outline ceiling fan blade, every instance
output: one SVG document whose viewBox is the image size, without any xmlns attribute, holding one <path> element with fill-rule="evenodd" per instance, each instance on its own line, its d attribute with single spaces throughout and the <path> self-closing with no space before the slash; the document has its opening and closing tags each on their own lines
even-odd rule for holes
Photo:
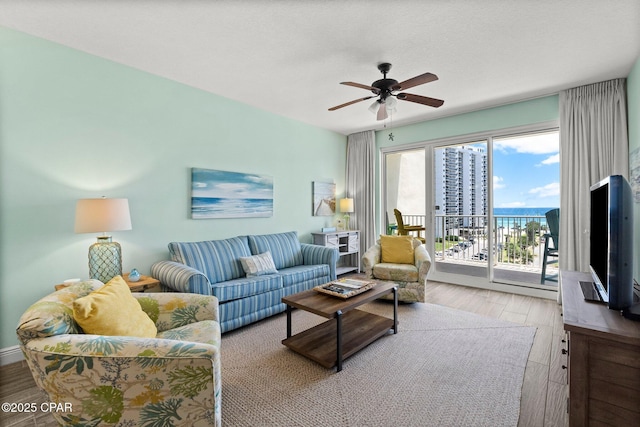
<svg viewBox="0 0 640 427">
<path fill-rule="evenodd" d="M 378 121 L 387 119 L 388 117 L 388 115 L 385 103 L 380 103 L 380 106 L 377 113 L 377 119 Z"/>
<path fill-rule="evenodd" d="M 362 101 L 367 100 L 376 96 L 377 95 L 367 96 L 369 97 L 360 98 L 343 104 L 327 109 L 330 111 L 334 111 L 341 108 L 357 103 Z"/>
<path fill-rule="evenodd" d="M 341 82 L 340 84 L 364 89 L 372 91 L 379 95 L 380 91 L 380 90 L 371 86 L 357 83 L 353 82 Z"/>
<path fill-rule="evenodd" d="M 394 91 L 399 90 L 404 90 L 423 84 L 438 80 L 438 78 L 435 74 L 429 73 L 425 73 L 415 77 L 402 82 L 398 83 L 390 88 Z"/>
<path fill-rule="evenodd" d="M 421 104 L 437 108 L 443 105 L 445 101 L 438 99 L 413 94 L 405 93 L 400 93 L 396 95 L 397 99 Z"/>
</svg>

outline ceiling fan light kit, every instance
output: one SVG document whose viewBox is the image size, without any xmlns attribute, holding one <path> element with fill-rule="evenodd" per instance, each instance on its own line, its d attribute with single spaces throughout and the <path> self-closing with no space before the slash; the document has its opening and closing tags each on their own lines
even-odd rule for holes
<svg viewBox="0 0 640 427">
<path fill-rule="evenodd" d="M 352 82 L 340 82 L 344 85 L 370 90 L 375 95 L 357 99 L 331 108 L 328 111 L 333 111 L 377 96 L 379 98 L 368 108 L 371 112 L 377 114 L 377 120 L 384 120 L 388 117 L 388 113 L 394 113 L 396 110 L 397 99 L 412 102 L 437 108 L 444 104 L 443 100 L 403 92 L 395 93 L 396 92 L 434 81 L 438 79 L 437 75 L 430 73 L 425 73 L 399 83 L 398 80 L 387 78 L 387 74 L 392 66 L 390 63 L 379 63 L 378 68 L 384 77 L 374 82 L 369 86 L 363 84 Z"/>
</svg>

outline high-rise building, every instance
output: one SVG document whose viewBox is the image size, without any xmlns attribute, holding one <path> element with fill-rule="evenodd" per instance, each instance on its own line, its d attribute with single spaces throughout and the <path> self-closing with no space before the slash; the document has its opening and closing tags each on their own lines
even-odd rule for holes
<svg viewBox="0 0 640 427">
<path fill-rule="evenodd" d="M 459 146 L 435 149 L 435 189 L 436 215 L 447 216 L 444 227 L 448 230 L 464 228 L 468 231 L 473 228 L 477 229 L 484 228 L 487 211 L 487 155 L 485 149 L 479 146 Z M 436 237 L 443 236 L 442 227 L 437 225 L 436 230 Z"/>
</svg>

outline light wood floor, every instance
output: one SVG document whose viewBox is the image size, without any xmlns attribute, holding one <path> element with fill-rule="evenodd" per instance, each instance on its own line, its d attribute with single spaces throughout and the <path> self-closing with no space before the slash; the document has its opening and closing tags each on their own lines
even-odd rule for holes
<svg viewBox="0 0 640 427">
<path fill-rule="evenodd" d="M 564 427 L 568 425 L 566 371 L 561 365 L 566 365 L 566 356 L 561 355 L 561 349 L 566 348 L 560 306 L 554 301 L 499 292 L 434 282 L 428 282 L 426 297 L 428 302 L 517 323 L 535 326 L 537 330 L 526 368 L 522 394 L 520 419 L 518 427 Z M 46 400 L 37 388 L 25 363 L 21 362 L 14 364 L 0 367 L 0 402 L 25 403 L 36 402 L 38 406 Z M 57 425 L 50 415 L 39 411 L 35 414 L 12 414 L 0 413 L 0 425 L 8 427 L 37 426 L 51 427 Z"/>
<path fill-rule="evenodd" d="M 426 298 L 428 302 L 504 320 L 536 327 L 537 331 L 527 364 L 522 392 L 520 417 L 518 427 L 568 427 L 567 401 L 568 393 L 566 370 L 567 361 L 561 350 L 567 348 L 566 343 L 562 342 L 565 338 L 561 313 L 561 306 L 555 301 L 500 292 L 434 282 L 428 282 L 427 287 Z"/>
</svg>

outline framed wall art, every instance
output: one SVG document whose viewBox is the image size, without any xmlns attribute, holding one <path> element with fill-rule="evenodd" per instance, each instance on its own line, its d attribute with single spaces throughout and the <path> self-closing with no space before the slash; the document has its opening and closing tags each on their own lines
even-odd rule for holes
<svg viewBox="0 0 640 427">
<path fill-rule="evenodd" d="M 336 204 L 335 191 L 337 186 L 333 183 L 313 182 L 313 216 L 331 216 L 335 214 Z"/>
<path fill-rule="evenodd" d="M 193 219 L 228 218 L 244 218 L 267 217 L 273 216 L 273 180 L 272 176 L 215 170 L 192 168 L 191 172 L 192 178 L 191 215 Z"/>
<path fill-rule="evenodd" d="M 629 180 L 632 190 L 634 197 L 636 203 L 640 203 L 640 147 L 633 150 L 629 153 L 630 159 L 629 165 L 630 167 L 629 176 Z"/>
</svg>

